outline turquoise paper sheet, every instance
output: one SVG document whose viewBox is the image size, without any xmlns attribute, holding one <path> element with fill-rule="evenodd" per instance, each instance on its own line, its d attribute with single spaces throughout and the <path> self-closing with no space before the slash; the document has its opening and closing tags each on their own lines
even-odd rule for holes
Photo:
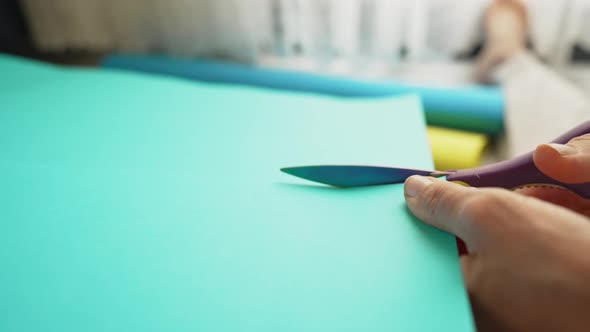
<svg viewBox="0 0 590 332">
<path fill-rule="evenodd" d="M 307 92 L 347 97 L 378 97 L 402 95 L 410 93 L 418 94 L 422 99 L 428 124 L 477 132 L 493 135 L 501 133 L 503 129 L 504 101 L 503 91 L 496 87 L 473 86 L 454 88 L 443 88 L 413 85 L 392 81 L 369 81 L 349 79 L 342 77 L 326 76 L 309 73 L 265 68 L 258 68 L 244 65 L 214 61 L 181 59 L 161 56 L 116 54 L 105 57 L 103 67 L 124 69 L 157 74 L 169 75 L 194 80 L 211 82 L 241 84 L 291 91 Z"/>
<path fill-rule="evenodd" d="M 0 58 L 0 224 L 0 312 L 0 331 L 44 332 L 91 331 L 308 331 L 473 331 L 473 325 L 453 237 L 415 221 L 405 209 L 401 185 L 342 190 L 313 185 L 278 172 L 280 167 L 299 164 L 336 162 L 390 164 L 423 168 L 432 167 L 419 100 L 414 97 L 357 101 L 200 84 L 134 74 L 40 66 L 9 58 Z"/>
</svg>

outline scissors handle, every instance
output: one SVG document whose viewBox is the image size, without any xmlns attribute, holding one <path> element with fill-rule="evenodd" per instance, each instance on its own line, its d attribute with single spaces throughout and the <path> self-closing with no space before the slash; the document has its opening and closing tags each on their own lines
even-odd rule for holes
<svg viewBox="0 0 590 332">
<path fill-rule="evenodd" d="M 590 182 L 575 184 L 564 183 L 553 179 L 547 176 L 537 169 L 533 161 L 534 150 L 528 153 L 512 159 L 480 167 L 455 171 L 450 175 L 446 176 L 448 181 L 461 182 L 474 187 L 499 187 L 508 189 L 512 189 L 529 186 L 555 186 L 565 188 L 585 198 L 590 198 Z M 586 121 L 557 138 L 551 143 L 565 144 L 575 137 L 590 133 L 590 121 Z"/>
</svg>

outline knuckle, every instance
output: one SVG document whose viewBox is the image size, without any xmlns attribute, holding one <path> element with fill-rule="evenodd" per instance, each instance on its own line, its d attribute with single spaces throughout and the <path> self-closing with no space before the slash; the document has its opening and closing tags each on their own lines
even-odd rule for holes
<svg viewBox="0 0 590 332">
<path fill-rule="evenodd" d="M 568 144 L 574 145 L 575 146 L 586 147 L 590 147 L 590 134 L 584 134 L 586 135 L 579 136 L 574 138 L 570 140 Z"/>
<path fill-rule="evenodd" d="M 476 222 L 489 219 L 501 211 L 505 210 L 512 200 L 519 198 L 517 196 L 510 198 L 505 190 L 497 189 L 482 189 L 475 194 L 469 197 L 464 201 L 461 212 L 469 219 Z"/>
<path fill-rule="evenodd" d="M 447 186 L 442 185 L 438 183 L 433 183 L 433 184 L 425 188 L 422 202 L 424 209 L 428 214 L 433 215 L 437 214 L 443 207 L 449 205 L 451 199 L 448 197 L 452 196 L 451 192 Z"/>
<path fill-rule="evenodd" d="M 470 219 L 477 220 L 489 213 L 490 207 L 494 204 L 494 200 L 493 195 L 485 194 L 478 194 L 468 198 L 463 204 L 462 209 L 463 214 Z"/>
</svg>

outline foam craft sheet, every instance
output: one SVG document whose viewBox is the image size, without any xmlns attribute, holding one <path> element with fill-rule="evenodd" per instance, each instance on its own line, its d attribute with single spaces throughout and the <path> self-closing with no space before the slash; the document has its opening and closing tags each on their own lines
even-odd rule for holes
<svg viewBox="0 0 590 332">
<path fill-rule="evenodd" d="M 111 55 L 102 64 L 108 68 L 129 69 L 147 73 L 164 74 L 200 81 L 235 83 L 294 91 L 314 92 L 323 94 L 353 97 L 377 97 L 412 92 L 419 93 L 427 107 L 427 119 L 434 123 L 496 134 L 502 129 L 503 97 L 499 89 L 486 88 L 440 89 L 424 87 L 413 87 L 404 84 L 369 82 L 359 81 L 337 77 L 324 76 L 308 73 L 271 69 L 255 68 L 239 64 L 200 60 L 190 60 L 153 56 Z M 485 135 L 476 133 L 431 126 L 428 133 L 435 165 L 437 169 L 460 169 L 478 166 L 485 147 L 489 140 Z"/>
<path fill-rule="evenodd" d="M 180 77 L 193 80 L 222 83 L 242 84 L 283 90 L 315 93 L 348 97 L 378 97 L 402 95 L 412 93 L 420 95 L 423 101 L 427 122 L 432 125 L 447 127 L 495 135 L 503 131 L 504 97 L 501 89 L 492 87 L 472 86 L 449 88 L 442 88 L 414 85 L 393 81 L 371 81 L 285 70 L 255 67 L 239 64 L 225 62 L 174 58 L 161 56 L 115 54 L 105 58 L 102 65 L 108 68 L 115 68 Z"/>
<path fill-rule="evenodd" d="M 428 128 L 428 136 L 435 166 L 437 170 L 445 170 L 470 168 L 479 166 L 484 152 L 489 143 L 489 139 L 486 135 L 432 126 Z"/>
<path fill-rule="evenodd" d="M 444 331 L 474 331 L 453 237 L 412 219 L 404 206 L 402 185 L 340 190 L 310 184 L 279 172 L 280 166 L 336 162 L 388 164 L 432 168 L 419 101 L 414 97 L 357 101 L 200 84 L 107 71 L 55 69 L 55 78 L 44 77 L 46 84 L 36 84 L 34 74 L 17 94 L 10 80 L 0 81 L 0 255 L 4 267 L 0 279 L 0 331 Z M 19 73 L 22 63 L 0 57 L 0 73 Z"/>
</svg>

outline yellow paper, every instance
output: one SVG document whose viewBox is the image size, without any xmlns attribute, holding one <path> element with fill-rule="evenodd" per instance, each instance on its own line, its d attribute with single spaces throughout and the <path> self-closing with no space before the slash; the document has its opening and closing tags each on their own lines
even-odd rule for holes
<svg viewBox="0 0 590 332">
<path fill-rule="evenodd" d="M 489 142 L 489 138 L 482 134 L 455 130 L 430 126 L 428 129 L 428 136 L 430 143 L 434 162 L 437 170 L 459 169 L 475 167 L 479 165 L 484 151 Z"/>
</svg>

